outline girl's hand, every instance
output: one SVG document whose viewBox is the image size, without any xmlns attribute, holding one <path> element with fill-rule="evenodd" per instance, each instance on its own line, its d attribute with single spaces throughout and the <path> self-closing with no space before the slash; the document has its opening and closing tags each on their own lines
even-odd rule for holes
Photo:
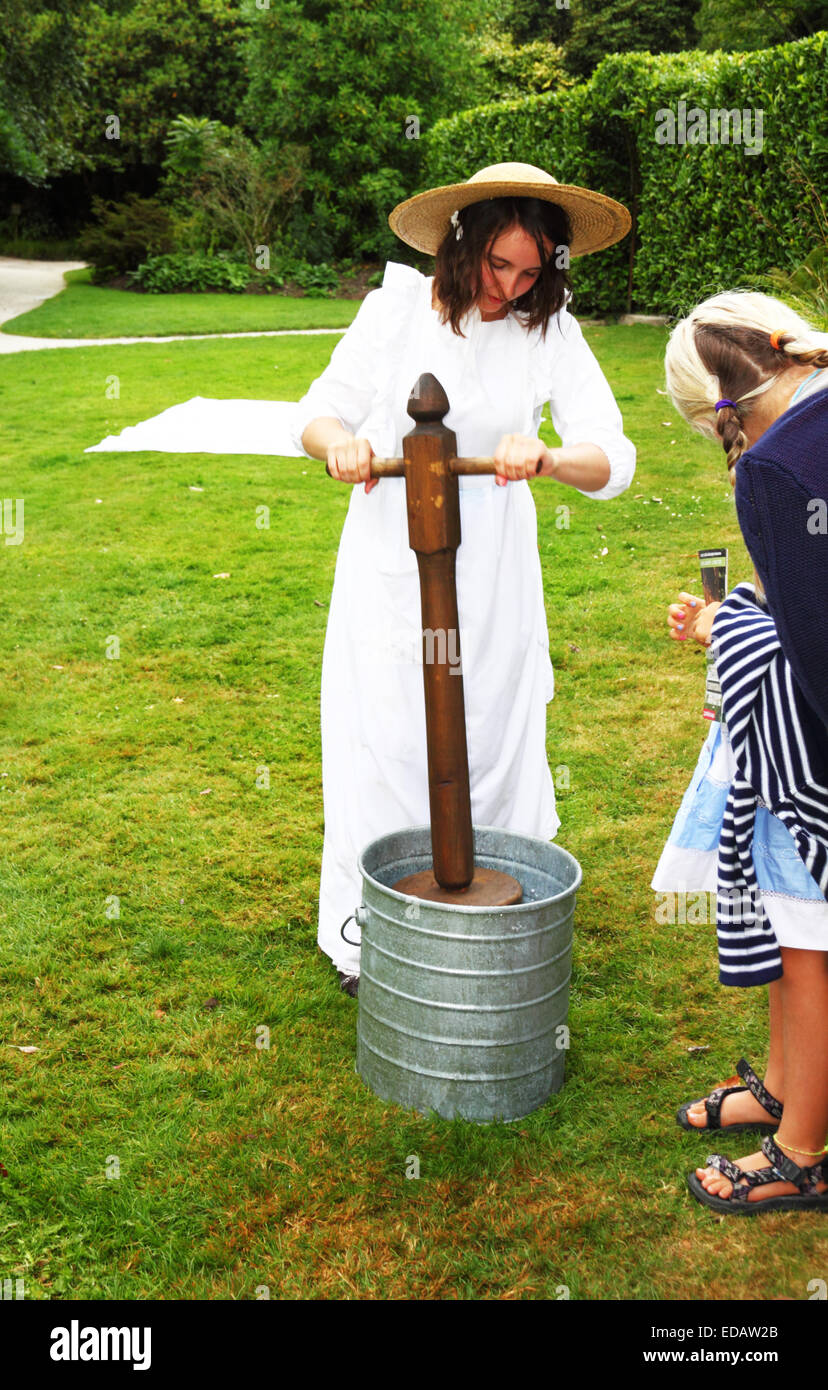
<svg viewBox="0 0 828 1390">
<path fill-rule="evenodd" d="M 508 481 L 534 478 L 549 463 L 550 451 L 540 439 L 511 434 L 503 437 L 498 445 L 494 455 L 494 460 L 497 467 L 495 481 L 498 486 L 505 486 Z"/>
<path fill-rule="evenodd" d="M 680 603 L 671 605 L 668 610 L 668 625 L 671 629 L 670 635 L 673 640 L 683 641 L 691 636 L 703 646 L 710 646 L 710 634 L 714 618 L 720 606 L 719 601 L 705 605 L 703 600 L 689 593 L 679 592 Z"/>
<path fill-rule="evenodd" d="M 370 474 L 371 460 L 375 456 L 369 440 L 350 437 L 328 446 L 326 460 L 331 476 L 336 479 L 351 484 L 365 483 L 365 491 L 367 495 L 377 484 L 380 479 L 371 479 Z"/>
</svg>

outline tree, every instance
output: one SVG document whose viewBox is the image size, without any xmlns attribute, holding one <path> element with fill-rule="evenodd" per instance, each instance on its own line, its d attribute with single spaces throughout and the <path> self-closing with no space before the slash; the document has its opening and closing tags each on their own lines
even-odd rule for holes
<svg viewBox="0 0 828 1390">
<path fill-rule="evenodd" d="M 134 0 L 130 8 L 122 8 L 117 0 L 108 0 L 108 4 L 92 3 L 84 50 L 89 96 L 82 135 L 87 167 L 118 169 L 137 164 L 160 165 L 164 157 L 163 137 L 177 114 L 212 117 L 233 125 L 246 88 L 243 53 L 249 20 L 241 0 Z"/>
<path fill-rule="evenodd" d="M 602 0 L 578 0 L 577 8 L 573 8 L 572 27 L 565 44 L 565 64 L 571 72 L 581 78 L 587 78 L 607 54 L 641 50 L 655 53 L 679 51 L 696 47 L 694 17 L 700 0 L 615 0 L 610 7 Z"/>
<path fill-rule="evenodd" d="M 72 167 L 85 85 L 80 52 L 80 38 L 87 10 L 84 0 L 4 0 L 3 24 L 0 33 L 0 173 L 16 176 L 39 186 L 50 176 Z"/>
<path fill-rule="evenodd" d="M 250 91 L 244 109 L 245 126 L 259 143 L 269 140 L 309 152 L 305 195 L 297 202 L 289 224 L 300 254 L 314 261 L 345 255 L 381 256 L 400 249 L 387 227 L 387 215 L 394 203 L 415 192 L 422 175 L 418 138 L 436 118 L 475 103 L 475 60 L 472 43 L 486 12 L 475 0 L 271 0 L 270 7 L 256 11 L 249 46 Z"/>
<path fill-rule="evenodd" d="M 570 0 L 507 0 L 500 12 L 500 22 L 515 44 L 520 46 L 537 42 L 547 42 L 557 45 L 565 44 L 571 30 L 573 17 Z"/>
<path fill-rule="evenodd" d="M 493 33 L 481 39 L 479 54 L 480 62 L 477 102 L 481 104 L 498 100 L 518 99 L 534 93 L 570 86 L 576 81 L 565 69 L 563 49 L 551 43 L 539 40 L 517 46 L 507 37 Z"/>
<path fill-rule="evenodd" d="M 708 50 L 744 51 L 753 50 L 799 39 L 828 28 L 828 3 L 824 0 L 702 0 L 696 19 L 698 46 Z"/>
</svg>

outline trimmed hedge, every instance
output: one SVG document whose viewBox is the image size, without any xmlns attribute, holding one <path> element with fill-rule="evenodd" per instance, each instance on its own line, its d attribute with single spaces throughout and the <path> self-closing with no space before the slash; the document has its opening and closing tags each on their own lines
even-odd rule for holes
<svg viewBox="0 0 828 1390">
<path fill-rule="evenodd" d="M 828 108 L 828 34 L 821 33 L 801 41 L 753 53 L 622 54 L 604 59 L 589 82 L 570 89 L 472 109 L 437 124 L 424 140 L 426 159 L 423 187 L 463 180 L 484 165 L 515 159 L 546 167 L 562 182 L 580 183 L 611 195 L 629 207 L 634 217 L 633 233 L 618 246 L 574 262 L 575 309 L 580 313 L 641 312 L 683 313 L 706 295 L 723 288 L 758 288 L 767 270 L 803 261 L 819 238 L 814 196 L 826 186 L 825 112 Z M 742 129 L 741 143 L 690 143 L 694 107 L 704 111 L 750 110 L 752 124 Z M 679 102 L 686 102 L 687 142 L 667 143 L 658 143 L 655 132 L 667 129 L 665 110 L 679 115 Z M 750 153 L 749 143 L 760 146 L 756 113 L 762 110 L 761 147 Z"/>
</svg>

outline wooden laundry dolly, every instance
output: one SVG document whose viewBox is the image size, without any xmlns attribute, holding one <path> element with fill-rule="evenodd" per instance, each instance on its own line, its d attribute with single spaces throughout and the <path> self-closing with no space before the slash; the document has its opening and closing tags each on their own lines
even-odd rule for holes
<svg viewBox="0 0 828 1390">
<path fill-rule="evenodd" d="M 522 885 L 509 874 L 475 865 L 474 858 L 463 679 L 461 671 L 456 580 L 456 552 L 461 540 L 458 476 L 495 474 L 493 458 L 457 458 L 456 435 L 442 423 L 450 405 L 444 390 L 433 374 L 421 374 L 411 393 L 407 408 L 416 425 L 403 439 L 403 459 L 372 459 L 371 478 L 405 477 L 410 545 L 417 557 L 420 580 L 423 636 L 423 666 L 433 867 L 402 878 L 392 886 L 398 892 L 426 900 L 469 907 L 504 906 L 522 902 Z"/>
</svg>

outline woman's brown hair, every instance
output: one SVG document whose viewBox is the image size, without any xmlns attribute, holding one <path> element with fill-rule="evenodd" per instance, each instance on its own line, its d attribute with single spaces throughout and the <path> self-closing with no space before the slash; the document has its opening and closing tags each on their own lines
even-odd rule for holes
<svg viewBox="0 0 828 1390">
<path fill-rule="evenodd" d="M 484 258 L 488 259 L 493 241 L 517 224 L 532 237 L 537 247 L 541 271 L 531 288 L 512 305 L 528 330 L 540 327 L 544 337 L 550 320 L 566 302 L 570 285 L 568 270 L 557 261 L 568 263 L 568 254 L 563 258 L 556 253 L 570 245 L 571 233 L 568 215 L 560 206 L 542 199 L 519 197 L 502 197 L 471 204 L 458 213 L 458 228 L 451 226 L 437 251 L 434 278 L 434 290 L 439 301 L 441 322 L 450 324 L 453 332 L 462 337 L 461 320 L 477 302 L 482 288 L 481 268 Z M 544 239 L 553 245 L 553 252 L 547 256 Z M 458 240 L 457 229 L 463 232 Z"/>
</svg>

